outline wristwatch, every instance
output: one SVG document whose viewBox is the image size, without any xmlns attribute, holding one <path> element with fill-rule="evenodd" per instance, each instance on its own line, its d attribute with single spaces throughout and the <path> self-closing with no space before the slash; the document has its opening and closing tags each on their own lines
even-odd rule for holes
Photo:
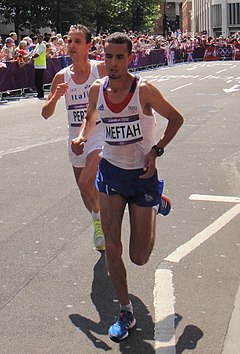
<svg viewBox="0 0 240 354">
<path fill-rule="evenodd" d="M 158 157 L 160 157 L 164 152 L 164 148 L 158 147 L 157 145 L 153 145 L 155 146 L 152 146 L 152 149 L 156 151 L 154 152 L 156 152 Z"/>
</svg>

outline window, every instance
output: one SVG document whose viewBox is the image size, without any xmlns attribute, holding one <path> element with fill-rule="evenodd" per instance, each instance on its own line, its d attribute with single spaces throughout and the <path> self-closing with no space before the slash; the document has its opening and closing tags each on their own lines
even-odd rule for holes
<svg viewBox="0 0 240 354">
<path fill-rule="evenodd" d="M 228 21 L 229 25 L 239 25 L 240 23 L 240 4 L 239 2 L 237 3 L 229 3 L 228 6 Z"/>
<path fill-rule="evenodd" d="M 212 5 L 212 26 L 215 27 L 221 27 L 222 25 L 222 11 L 221 4 L 216 4 L 218 5 Z"/>
</svg>

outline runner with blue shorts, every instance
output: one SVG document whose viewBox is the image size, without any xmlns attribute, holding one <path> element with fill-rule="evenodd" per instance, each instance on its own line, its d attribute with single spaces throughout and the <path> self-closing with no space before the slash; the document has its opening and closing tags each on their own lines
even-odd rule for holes
<svg viewBox="0 0 240 354">
<path fill-rule="evenodd" d="M 122 220 L 126 206 L 128 205 L 130 229 L 129 254 L 131 261 L 137 265 L 144 265 L 148 261 L 154 246 L 156 235 L 156 216 L 160 208 L 160 214 L 169 209 L 169 201 L 161 198 L 163 182 L 158 179 L 156 167 L 156 157 L 162 155 L 166 146 L 172 140 L 183 123 L 183 117 L 162 95 L 155 86 L 139 77 L 129 73 L 128 66 L 133 58 L 131 40 L 123 33 L 114 33 L 105 39 L 105 60 L 108 77 L 95 81 L 89 92 L 89 104 L 83 129 L 77 138 L 72 141 L 72 149 L 75 154 L 82 154 L 85 143 L 95 126 L 98 113 L 101 118 L 104 129 L 104 142 L 96 182 L 97 187 L 100 192 L 100 205 L 102 226 L 105 238 L 106 255 L 108 268 L 120 305 L 120 314 L 117 320 L 108 330 L 109 337 L 115 341 L 120 341 L 127 337 L 130 329 L 134 327 L 136 320 L 133 309 L 133 305 L 129 298 L 127 279 L 127 272 L 122 258 L 123 248 L 121 237 Z M 167 120 L 167 125 L 161 138 L 157 141 L 155 137 L 156 131 L 156 124 L 155 111 Z"/>
</svg>

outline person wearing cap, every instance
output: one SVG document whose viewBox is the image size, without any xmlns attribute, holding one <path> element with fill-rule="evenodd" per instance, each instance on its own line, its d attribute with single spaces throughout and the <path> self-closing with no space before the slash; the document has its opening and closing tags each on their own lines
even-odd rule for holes
<svg viewBox="0 0 240 354">
<path fill-rule="evenodd" d="M 11 37 L 7 37 L 5 41 L 5 43 L 3 47 L 1 52 L 2 56 L 2 61 L 12 61 L 14 58 L 15 47 L 14 46 L 14 41 Z"/>
<path fill-rule="evenodd" d="M 34 59 L 35 79 L 35 84 L 37 92 L 37 98 L 42 99 L 44 98 L 43 82 L 44 78 L 44 72 L 46 68 L 47 64 L 46 59 L 46 45 L 43 41 L 43 37 L 40 33 L 40 35 L 38 35 L 38 43 L 35 48 L 32 57 Z"/>
</svg>

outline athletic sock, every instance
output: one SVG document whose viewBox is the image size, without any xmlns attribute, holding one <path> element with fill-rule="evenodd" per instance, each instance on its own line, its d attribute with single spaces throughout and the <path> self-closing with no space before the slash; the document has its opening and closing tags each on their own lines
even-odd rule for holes
<svg viewBox="0 0 240 354">
<path fill-rule="evenodd" d="M 130 304 L 125 305 L 121 305 L 120 303 L 120 311 L 123 311 L 121 310 L 127 311 L 133 313 L 133 306 L 130 300 L 129 303 Z"/>
<path fill-rule="evenodd" d="M 94 221 L 96 220 L 100 220 L 100 212 L 95 213 L 95 212 L 92 211 L 91 214 Z"/>
</svg>

